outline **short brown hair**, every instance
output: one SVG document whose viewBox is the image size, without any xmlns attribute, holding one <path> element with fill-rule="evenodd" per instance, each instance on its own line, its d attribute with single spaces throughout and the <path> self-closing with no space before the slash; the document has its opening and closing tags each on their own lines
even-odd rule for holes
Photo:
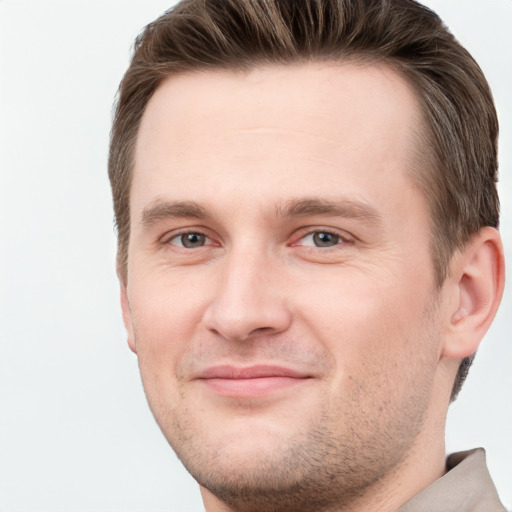
<svg viewBox="0 0 512 512">
<path fill-rule="evenodd" d="M 109 167 L 118 237 L 118 265 L 123 278 L 127 279 L 127 258 L 130 228 L 130 212 L 129 195 L 136 137 L 146 105 L 161 82 L 170 75 L 198 70 L 230 69 L 249 70 L 262 65 L 315 61 L 337 61 L 349 59 L 366 59 L 390 65 L 406 79 L 416 92 L 427 128 L 422 141 L 422 153 L 428 165 L 413 177 L 429 203 L 432 218 L 431 249 L 437 284 L 441 285 L 446 277 L 449 261 L 454 251 L 461 248 L 484 226 L 498 227 L 499 203 L 496 189 L 498 122 L 490 90 L 481 70 L 469 53 L 460 45 L 434 12 L 412 0 L 183 0 L 145 28 L 136 40 L 132 61 L 120 85 L 111 135 Z M 472 356 L 462 360 L 452 394 L 453 399 L 458 393 L 472 360 Z"/>
</svg>

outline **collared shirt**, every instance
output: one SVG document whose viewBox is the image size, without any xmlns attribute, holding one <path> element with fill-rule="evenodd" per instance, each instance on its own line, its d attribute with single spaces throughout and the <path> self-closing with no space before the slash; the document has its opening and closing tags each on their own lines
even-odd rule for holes
<svg viewBox="0 0 512 512">
<path fill-rule="evenodd" d="M 447 459 L 447 473 L 413 498 L 400 508 L 398 512 L 507 512 L 500 501 L 495 487 L 489 474 L 486 464 L 485 451 L 481 448 L 452 454 Z"/>
</svg>

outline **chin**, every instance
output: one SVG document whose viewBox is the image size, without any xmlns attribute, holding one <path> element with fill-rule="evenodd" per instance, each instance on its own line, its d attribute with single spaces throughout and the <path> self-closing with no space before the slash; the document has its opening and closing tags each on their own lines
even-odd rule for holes
<svg viewBox="0 0 512 512">
<path fill-rule="evenodd" d="M 206 458 L 204 451 L 200 459 L 182 457 L 182 461 L 187 469 L 203 489 L 203 493 L 209 494 L 240 512 L 260 512 L 264 511 L 281 512 L 318 512 L 329 509 L 334 502 L 338 505 L 352 501 L 362 494 L 367 484 L 357 480 L 360 476 L 357 471 L 351 473 L 348 482 L 346 476 L 351 472 L 341 469 L 339 464 L 324 464 L 326 454 L 322 448 L 301 443 L 293 444 L 284 449 L 282 444 L 259 438 L 255 439 L 251 434 L 251 438 L 232 443 L 213 457 Z M 339 485 L 331 485 L 335 480 L 339 480 Z M 311 454 L 309 450 L 319 451 Z"/>
</svg>

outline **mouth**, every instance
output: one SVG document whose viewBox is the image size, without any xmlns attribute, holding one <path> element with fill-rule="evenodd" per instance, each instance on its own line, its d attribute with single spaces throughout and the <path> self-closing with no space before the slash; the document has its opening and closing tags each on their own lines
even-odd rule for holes
<svg viewBox="0 0 512 512">
<path fill-rule="evenodd" d="M 267 365 L 256 365 L 248 367 L 240 367 L 228 365 L 210 367 L 199 374 L 198 379 L 210 390 L 217 394 L 228 397 L 241 398 L 251 398 L 264 396 L 302 384 L 309 380 L 312 376 L 286 367 Z"/>
</svg>

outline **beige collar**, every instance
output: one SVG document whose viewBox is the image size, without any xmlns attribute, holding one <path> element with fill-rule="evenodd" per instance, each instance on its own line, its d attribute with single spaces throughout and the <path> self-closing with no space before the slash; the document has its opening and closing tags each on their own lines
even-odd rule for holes
<svg viewBox="0 0 512 512">
<path fill-rule="evenodd" d="M 486 465 L 486 458 L 484 449 L 478 448 L 468 451 L 455 453 L 449 456 L 446 461 L 447 473 L 413 498 L 400 508 L 398 512 L 507 512 L 500 501 Z"/>
</svg>

